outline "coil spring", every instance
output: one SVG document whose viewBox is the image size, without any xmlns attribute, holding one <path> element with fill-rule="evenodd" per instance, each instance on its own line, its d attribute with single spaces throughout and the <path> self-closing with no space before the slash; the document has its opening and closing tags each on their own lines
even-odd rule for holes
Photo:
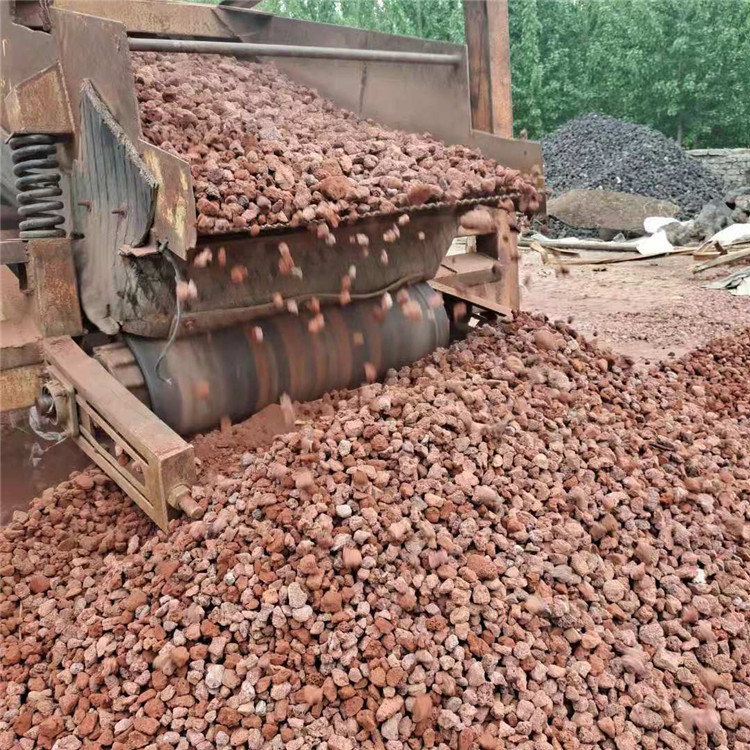
<svg viewBox="0 0 750 750">
<path fill-rule="evenodd" d="M 64 224 L 65 218 L 61 213 L 65 204 L 58 198 L 63 194 L 60 185 L 61 175 L 58 169 L 55 141 L 52 136 L 40 134 L 29 134 L 12 136 L 8 142 L 12 151 L 13 173 L 16 178 L 15 185 L 18 191 L 19 214 L 22 218 L 19 227 L 19 235 L 21 239 L 30 239 L 60 237 L 65 236 L 65 231 L 57 225 Z"/>
</svg>

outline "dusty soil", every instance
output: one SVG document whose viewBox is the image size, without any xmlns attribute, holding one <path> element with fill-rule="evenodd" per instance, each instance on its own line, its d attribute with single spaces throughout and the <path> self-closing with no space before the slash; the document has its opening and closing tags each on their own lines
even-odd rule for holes
<svg viewBox="0 0 750 750">
<path fill-rule="evenodd" d="M 187 160 L 192 165 L 199 233 L 258 232 L 261 225 L 301 225 L 317 222 L 334 228 L 342 218 L 354 219 L 374 211 L 387 213 L 428 202 L 454 202 L 461 199 L 494 196 L 513 198 L 521 211 L 534 211 L 539 199 L 532 179 L 482 156 L 479 152 L 460 145 L 448 146 L 426 134 L 410 134 L 360 119 L 319 96 L 316 91 L 292 81 L 272 66 L 210 55 L 134 53 L 132 58 L 144 137 L 162 148 Z M 318 236 L 333 238 L 321 227 Z"/>
<path fill-rule="evenodd" d="M 601 266 L 572 266 L 568 275 L 560 275 L 550 266 L 543 266 L 538 253 L 523 250 L 520 275 L 522 282 L 522 308 L 531 312 L 542 312 L 554 320 L 571 318 L 578 332 L 619 354 L 626 355 L 643 364 L 681 356 L 711 340 L 747 326 L 750 322 L 750 297 L 734 297 L 728 291 L 703 289 L 702 284 L 730 273 L 730 267 L 713 269 L 696 275 L 691 272 L 692 256 L 685 255 Z M 613 257 L 613 253 L 585 253 L 592 259 Z"/>
<path fill-rule="evenodd" d="M 293 422 L 286 417 L 279 405 L 273 403 L 241 423 L 226 426 L 222 429 L 195 436 L 193 440 L 196 455 L 201 461 L 209 459 L 213 467 L 218 466 L 225 457 L 234 462 L 243 453 L 266 447 L 272 443 L 275 436 L 289 431 L 293 426 Z"/>
<path fill-rule="evenodd" d="M 25 416 L 20 411 L 15 413 L 15 422 L 4 421 L 0 428 L 0 525 L 8 523 L 15 510 L 25 511 L 33 498 L 41 495 L 44 490 L 66 479 L 72 470 L 83 470 L 89 463 L 89 458 L 69 439 L 55 445 L 41 440 L 29 429 Z M 37 463 L 33 460 L 36 455 L 41 459 Z M 45 451 L 40 457 L 38 450 Z"/>
</svg>

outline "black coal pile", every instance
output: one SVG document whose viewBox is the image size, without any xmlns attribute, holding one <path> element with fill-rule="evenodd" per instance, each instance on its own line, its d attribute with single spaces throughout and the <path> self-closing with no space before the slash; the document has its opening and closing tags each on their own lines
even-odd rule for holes
<svg viewBox="0 0 750 750">
<path fill-rule="evenodd" d="M 542 141 L 546 185 L 556 194 L 575 188 L 612 190 L 673 201 L 681 208 L 678 216 L 681 220 L 692 218 L 710 201 L 722 197 L 723 190 L 721 183 L 697 161 L 688 156 L 676 143 L 664 135 L 650 128 L 601 114 L 592 113 L 568 122 Z"/>
</svg>

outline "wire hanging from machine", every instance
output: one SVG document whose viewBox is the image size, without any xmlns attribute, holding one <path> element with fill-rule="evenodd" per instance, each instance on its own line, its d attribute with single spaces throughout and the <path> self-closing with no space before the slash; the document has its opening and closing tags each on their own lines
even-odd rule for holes
<svg viewBox="0 0 750 750">
<path fill-rule="evenodd" d="M 175 295 L 176 313 L 173 317 L 170 327 L 170 331 L 168 339 L 157 360 L 155 366 L 155 371 L 158 377 L 163 382 L 173 386 L 173 379 L 161 375 L 161 366 L 169 351 L 173 345 L 180 327 L 182 316 L 182 300 L 180 296 L 177 292 L 178 285 L 184 280 L 177 264 L 171 253 L 168 249 L 166 243 L 159 247 L 163 255 L 171 265 L 174 271 L 175 285 Z"/>
</svg>

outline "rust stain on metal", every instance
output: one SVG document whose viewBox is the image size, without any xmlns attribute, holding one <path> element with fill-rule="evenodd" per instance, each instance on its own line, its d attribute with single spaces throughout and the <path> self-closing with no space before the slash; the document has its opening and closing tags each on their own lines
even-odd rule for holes
<svg viewBox="0 0 750 750">
<path fill-rule="evenodd" d="M 192 3 L 153 2 L 152 0 L 80 0 L 55 0 L 55 8 L 102 17 L 124 24 L 130 33 L 166 34 L 218 38 L 234 38 L 232 32 L 220 19 L 210 6 Z"/>
<path fill-rule="evenodd" d="M 42 335 L 35 322 L 35 308 L 33 295 L 22 292 L 18 280 L 8 268 L 3 266 L 0 270 L 0 371 L 42 362 L 41 345 Z"/>
<path fill-rule="evenodd" d="M 72 244 L 70 240 L 62 238 L 29 241 L 28 246 L 35 286 L 36 308 L 36 315 L 39 328 L 44 336 L 75 335 L 82 333 L 82 325 L 75 273 L 72 255 Z"/>
<path fill-rule="evenodd" d="M 58 55 L 70 103 L 70 108 L 76 129 L 80 129 L 82 113 L 81 103 L 84 81 L 89 81 L 114 118 L 134 144 L 141 136 L 140 118 L 132 76 L 126 30 L 123 24 L 105 19 L 62 10 L 56 5 L 50 9 L 54 33 L 58 46 Z M 108 3 L 98 3 L 97 8 L 104 9 Z"/>
<path fill-rule="evenodd" d="M 33 405 L 35 398 L 38 393 L 44 370 L 43 364 L 36 364 L 0 371 L 0 411 L 4 412 L 28 407 Z"/>
<path fill-rule="evenodd" d="M 154 221 L 154 232 L 158 240 L 167 242 L 171 251 L 183 260 L 187 259 L 188 251 L 196 247 L 197 235 L 195 227 L 196 217 L 195 201 L 189 165 L 183 160 L 151 144 L 141 141 L 142 157 L 147 167 L 158 183 Z"/>
<path fill-rule="evenodd" d="M 11 131 L 17 134 L 26 133 L 71 133 L 73 128 L 69 105 L 59 65 L 55 64 L 39 72 L 15 86 L 6 97 L 5 105 L 7 125 Z"/>
<path fill-rule="evenodd" d="M 0 28 L 2 32 L 2 42 L 0 46 L 2 75 L 0 77 L 0 92 L 4 97 L 11 88 L 41 70 L 55 63 L 56 53 L 54 39 L 48 34 L 32 30 L 16 23 L 12 13 L 15 4 L 8 2 L 0 2 Z"/>
</svg>

